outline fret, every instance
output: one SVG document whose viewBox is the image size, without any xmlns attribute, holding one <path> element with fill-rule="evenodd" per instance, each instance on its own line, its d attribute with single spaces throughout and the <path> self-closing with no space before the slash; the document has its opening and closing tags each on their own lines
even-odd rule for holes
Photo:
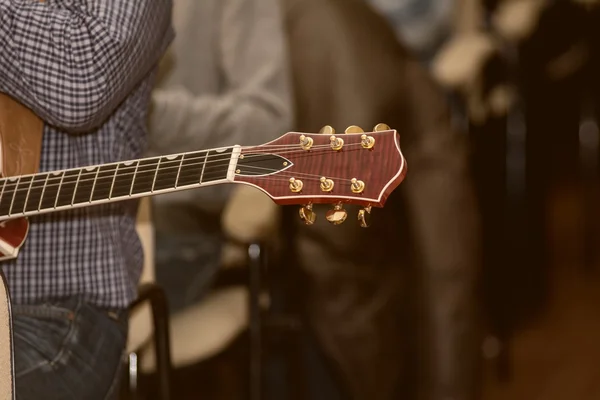
<svg viewBox="0 0 600 400">
<path fill-rule="evenodd" d="M 66 170 L 63 175 L 62 182 L 61 182 L 56 200 L 56 207 L 60 207 L 72 205 L 72 200 L 75 192 L 76 184 L 78 180 L 81 169 L 73 169 L 69 170 Z"/>
<path fill-rule="evenodd" d="M 4 191 L 5 188 L 8 182 L 8 179 L 3 179 L 1 180 L 2 184 L 2 189 L 0 191 L 0 202 L 1 202 L 3 197 Z"/>
<path fill-rule="evenodd" d="M 153 180 L 151 192 L 154 192 L 155 188 L 156 181 L 157 177 L 161 162 L 161 160 L 163 159 L 159 158 L 155 171 Z"/>
<path fill-rule="evenodd" d="M 93 178 L 93 183 L 89 199 L 90 204 L 93 200 L 93 195 L 99 175 L 101 168 L 102 167 L 98 167 L 96 170 L 96 173 L 94 179 Z"/>
<path fill-rule="evenodd" d="M 181 165 L 184 159 L 183 154 L 172 158 L 170 157 L 165 157 L 161 158 L 159 168 L 157 168 L 157 173 L 155 181 L 154 190 L 175 189 L 177 181 L 181 169 Z"/>
<path fill-rule="evenodd" d="M 138 166 L 137 173 L 133 181 L 131 193 L 136 194 L 151 193 L 154 183 L 154 181 L 160 159 L 158 158 L 152 158 L 138 161 Z"/>
<path fill-rule="evenodd" d="M 227 148 L 225 151 L 219 152 L 215 150 L 210 151 L 207 157 L 206 166 L 203 172 L 201 183 L 206 183 L 226 179 L 231 159 L 233 148 Z"/>
<path fill-rule="evenodd" d="M 200 176 L 199 183 L 202 183 L 203 181 L 204 173 L 206 168 L 207 162 L 208 161 L 210 152 L 207 152 L 207 154 L 203 163 L 202 164 L 202 168 Z"/>
<path fill-rule="evenodd" d="M 0 199 L 0 215 L 5 216 L 9 215 L 16 187 L 16 184 L 19 180 L 14 178 L 9 178 L 5 180 L 5 184 L 2 190 L 2 196 Z"/>
<path fill-rule="evenodd" d="M 38 206 L 37 211 L 40 211 L 42 208 L 42 203 L 48 184 L 49 179 L 51 175 L 50 173 L 47 173 L 45 179 L 40 197 Z"/>
<path fill-rule="evenodd" d="M 71 205 L 72 207 L 75 200 L 75 197 L 78 187 L 83 170 L 84 169 L 79 169 L 78 176 L 77 174 L 77 179 L 74 186 L 73 193 L 71 200 Z"/>
<path fill-rule="evenodd" d="M 99 169 L 98 167 L 90 167 L 90 168 L 81 169 L 81 173 L 78 182 L 77 182 L 72 204 L 78 204 L 87 203 L 91 201 L 92 191 L 94 187 Z"/>
<path fill-rule="evenodd" d="M 117 164 L 116 168 L 115 168 L 111 186 L 110 185 L 110 190 L 108 198 L 110 200 L 112 197 L 113 192 L 120 164 Z"/>
<path fill-rule="evenodd" d="M 199 185 L 202 172 L 208 152 L 204 151 L 200 152 L 188 153 L 184 154 L 180 169 L 179 176 L 175 186 L 179 187 L 182 186 Z"/>
<path fill-rule="evenodd" d="M 23 214 L 25 211 L 26 206 L 30 195 L 32 186 L 35 178 L 35 176 L 32 176 L 31 179 L 29 186 L 26 193 L 25 199 L 23 205 Z"/>
<path fill-rule="evenodd" d="M 21 192 L 19 186 L 21 182 L 22 176 L 19 176 L 16 183 L 14 188 L 10 206 L 8 214 L 10 216 L 14 212 L 12 212 L 15 201 L 15 199 L 20 197 Z"/>
<path fill-rule="evenodd" d="M 92 202 L 96 201 L 105 200 L 110 198 L 110 194 L 113 186 L 115 178 L 117 171 L 118 164 L 111 164 L 105 165 L 99 167 L 96 178 L 94 182 L 94 188 L 91 197 Z"/>
<path fill-rule="evenodd" d="M 55 195 L 54 208 L 56 208 L 58 203 L 59 195 L 60 192 L 62 187 L 63 181 L 66 171 L 63 171 L 61 174 L 60 181 L 58 184 L 57 190 Z"/>
<path fill-rule="evenodd" d="M 62 180 L 63 172 L 56 173 L 50 173 L 46 182 L 43 195 L 40 204 L 40 209 L 44 209 L 55 208 L 56 204 L 57 196 Z"/>
<path fill-rule="evenodd" d="M 0 208 L 1 210 L 2 201 L 5 189 L 8 184 L 8 179 L 2 179 L 2 188 L 0 191 Z M 0 215 L 4 215 L 5 214 L 0 214 Z"/>
<path fill-rule="evenodd" d="M 136 164 L 135 170 L 133 174 L 132 183 L 130 186 L 129 192 L 129 196 L 131 196 L 134 188 L 134 184 L 138 170 L 138 169 L 140 165 L 140 161 L 139 160 Z"/>
<path fill-rule="evenodd" d="M 111 199 L 116 197 L 129 196 L 132 190 L 132 185 L 134 177 L 134 171 L 136 171 L 139 163 L 138 161 L 135 161 L 131 163 L 120 163 L 117 170 L 113 184 L 112 192 L 110 197 Z"/>
<path fill-rule="evenodd" d="M 178 180 L 179 180 L 179 176 L 181 171 L 182 165 L 184 158 L 183 154 L 182 156 L 181 154 L 177 171 L 177 175 L 176 175 L 174 187 L 177 188 Z M 177 158 L 176 156 L 175 160 Z"/>
<path fill-rule="evenodd" d="M 24 212 L 37 211 L 41 200 L 45 185 L 45 182 L 49 174 L 39 174 L 34 176 L 30 186 L 28 196 L 24 206 Z"/>
</svg>

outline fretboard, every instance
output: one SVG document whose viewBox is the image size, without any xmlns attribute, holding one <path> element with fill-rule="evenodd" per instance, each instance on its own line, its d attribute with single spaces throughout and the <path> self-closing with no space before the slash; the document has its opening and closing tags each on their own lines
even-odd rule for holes
<svg viewBox="0 0 600 400">
<path fill-rule="evenodd" d="M 238 146 L 223 149 L 192 152 L 175 155 L 149 158 L 53 172 L 48 172 L 11 178 L 0 179 L 0 220 L 18 216 L 25 216 L 52 211 L 116 201 L 193 188 L 204 185 L 230 181 L 237 162 Z"/>
</svg>

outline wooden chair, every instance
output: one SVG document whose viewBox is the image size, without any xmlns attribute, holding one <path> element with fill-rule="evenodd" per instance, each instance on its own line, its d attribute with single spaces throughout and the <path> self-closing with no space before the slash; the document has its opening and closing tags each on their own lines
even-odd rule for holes
<svg viewBox="0 0 600 400">
<path fill-rule="evenodd" d="M 261 311 L 265 306 L 261 288 L 261 272 L 265 267 L 265 255 L 279 224 L 279 208 L 262 192 L 252 187 L 240 186 L 235 189 L 222 215 L 222 225 L 225 235 L 228 239 L 223 249 L 221 264 L 223 269 L 240 268 L 248 268 L 248 282 L 216 289 L 209 293 L 203 301 L 169 318 L 170 361 L 174 368 L 181 368 L 202 362 L 222 352 L 232 344 L 244 331 L 249 330 L 250 338 L 250 352 L 249 381 L 253 400 L 260 399 L 262 372 L 262 330 Z M 139 355 L 138 371 L 147 374 L 157 373 L 161 377 L 160 362 L 157 357 L 160 353 L 156 351 L 157 340 L 152 340 L 152 332 L 149 321 L 149 314 L 146 310 L 145 322 L 132 323 L 130 330 L 130 343 L 136 342 L 134 360 Z"/>
</svg>

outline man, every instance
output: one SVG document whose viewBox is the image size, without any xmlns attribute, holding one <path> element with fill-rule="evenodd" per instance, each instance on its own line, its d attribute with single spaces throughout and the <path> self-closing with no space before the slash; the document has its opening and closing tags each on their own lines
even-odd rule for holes
<svg viewBox="0 0 600 400">
<path fill-rule="evenodd" d="M 295 242 L 300 267 L 308 276 L 308 287 L 303 289 L 306 299 L 309 319 L 328 355 L 334 360 L 353 399 L 389 399 L 404 398 L 469 400 L 479 398 L 476 392 L 478 352 L 475 286 L 479 264 L 479 239 L 478 214 L 469 171 L 469 150 L 466 136 L 452 129 L 448 103 L 421 64 L 411 59 L 383 18 L 375 13 L 365 0 L 282 0 L 286 5 L 292 64 L 294 71 L 296 116 L 295 130 L 313 131 L 328 123 L 341 132 L 352 123 L 370 131 L 376 123 L 383 122 L 398 130 L 408 165 L 407 178 L 388 200 L 384 209 L 373 209 L 373 225 L 366 230 L 357 226 L 356 207 L 347 206 L 348 218 L 342 226 L 332 226 L 323 218 L 328 206 L 314 206 L 319 219 L 312 227 L 301 226 L 294 206 L 294 217 L 299 225 Z M 416 353 L 414 341 L 421 345 L 414 363 L 405 362 L 405 352 Z M 417 385 L 418 396 L 411 397 L 405 389 Z M 418 324 L 418 340 L 412 338 Z"/>
<path fill-rule="evenodd" d="M 173 24 L 178 36 L 162 61 L 159 80 L 153 96 L 150 124 L 150 149 L 152 153 L 172 153 L 239 144 L 243 145 L 260 144 L 271 140 L 289 130 L 292 110 L 285 36 L 278 0 L 177 0 L 173 10 Z M 180 192 L 154 198 L 154 220 L 157 238 L 156 280 L 167 290 L 171 311 L 176 312 L 200 300 L 210 287 L 220 264 L 221 243 L 220 214 L 233 188 L 225 184 L 196 190 Z"/>
<path fill-rule="evenodd" d="M 0 90 L 31 109 L 45 121 L 40 170 L 57 170 L 137 158 L 145 147 L 146 112 L 156 64 L 172 39 L 170 0 L 139 0 L 134 2 L 106 0 L 83 0 L 75 2 L 63 0 L 41 1 L 0 0 Z M 16 395 L 18 399 L 111 399 L 116 397 L 120 362 L 127 338 L 127 308 L 134 298 L 142 265 L 142 250 L 135 231 L 136 202 L 125 202 L 39 216 L 32 219 L 28 238 L 17 259 L 2 265 L 7 278 L 13 302 Z"/>
</svg>

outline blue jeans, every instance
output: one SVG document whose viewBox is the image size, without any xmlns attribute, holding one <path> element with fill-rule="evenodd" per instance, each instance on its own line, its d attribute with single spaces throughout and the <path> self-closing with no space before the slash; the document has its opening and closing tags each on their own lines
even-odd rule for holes
<svg viewBox="0 0 600 400">
<path fill-rule="evenodd" d="M 14 356 L 17 400 L 52 400 L 56 399 L 91 400 L 117 399 L 122 357 L 126 345 L 128 324 L 127 311 L 110 311 L 97 308 L 86 303 L 81 298 L 70 298 L 62 301 L 49 304 L 29 305 L 13 305 Z"/>
<path fill-rule="evenodd" d="M 156 261 L 155 268 L 156 282 L 165 290 L 168 299 L 170 313 L 175 314 L 202 301 L 213 285 L 220 267 L 220 256 L 222 245 L 222 239 L 219 235 L 204 232 L 199 230 L 195 233 L 183 234 L 164 233 L 157 230 L 156 235 Z"/>
</svg>

